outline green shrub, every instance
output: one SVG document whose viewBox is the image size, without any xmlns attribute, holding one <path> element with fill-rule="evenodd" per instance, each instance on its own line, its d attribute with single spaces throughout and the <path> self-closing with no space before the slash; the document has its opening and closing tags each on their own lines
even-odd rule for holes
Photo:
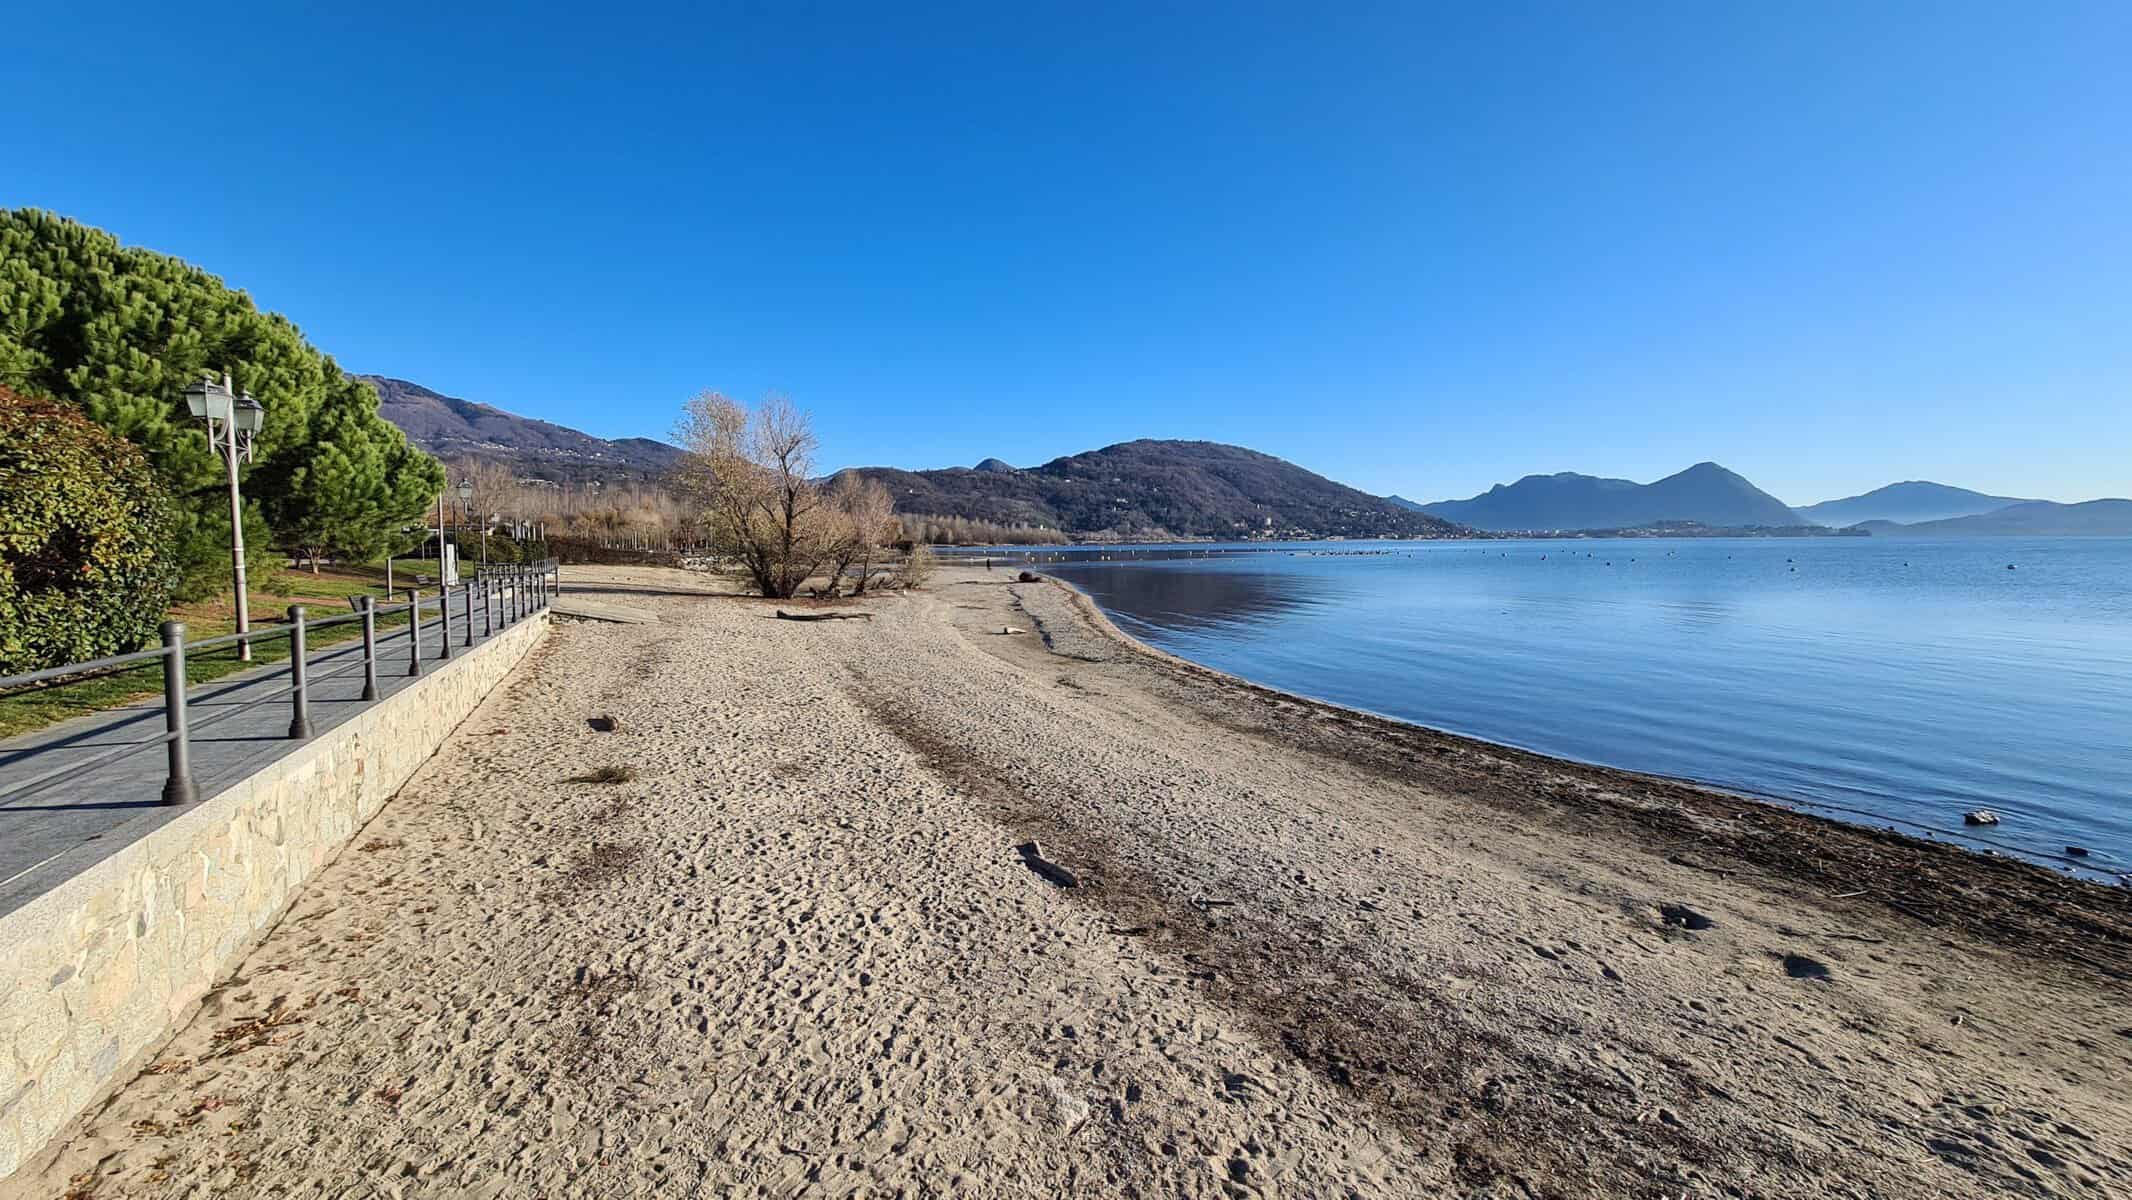
<svg viewBox="0 0 2132 1200">
<path fill-rule="evenodd" d="M 136 650 L 157 631 L 178 576 L 172 507 L 141 450 L 105 432 L 72 407 L 21 396 L 0 386 L 0 674 L 19 673 Z"/>
</svg>

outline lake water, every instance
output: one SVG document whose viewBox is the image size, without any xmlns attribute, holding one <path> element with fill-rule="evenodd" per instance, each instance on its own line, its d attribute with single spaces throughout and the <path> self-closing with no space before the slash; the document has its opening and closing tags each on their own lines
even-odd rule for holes
<svg viewBox="0 0 2132 1200">
<path fill-rule="evenodd" d="M 2013 853 L 2110 877 L 2132 870 L 2132 539 L 1921 540 L 1779 539 L 1317 543 L 1279 548 L 1104 548 L 1026 555 L 1089 592 L 1125 630 L 1165 650 L 1266 685 L 1421 724 L 1574 759 L 1708 782 L 1852 819 Z M 1961 814 L 1976 807 L 1998 812 L 2001 826 L 1965 829 Z M 2086 860 L 2067 855 L 2068 844 L 2091 849 Z"/>
</svg>

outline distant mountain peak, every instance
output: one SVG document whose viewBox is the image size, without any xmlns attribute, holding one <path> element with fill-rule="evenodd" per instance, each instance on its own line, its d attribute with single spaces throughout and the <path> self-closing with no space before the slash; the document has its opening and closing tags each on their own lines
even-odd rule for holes
<svg viewBox="0 0 2132 1200">
<path fill-rule="evenodd" d="M 1018 469 L 996 457 L 988 457 L 976 464 L 974 470 L 981 472 L 996 473 L 1013 473 Z"/>
<path fill-rule="evenodd" d="M 1449 520 L 1492 531 L 1530 531 L 1635 528 L 1666 522 L 1692 522 L 1715 527 L 1786 526 L 1806 523 L 1797 514 L 1734 471 L 1706 460 L 1649 484 L 1564 471 L 1548 475 L 1528 475 L 1511 484 L 1498 484 L 1476 497 L 1427 504 L 1423 510 Z"/>
<path fill-rule="evenodd" d="M 1817 523 L 1840 527 L 1876 521 L 1910 523 L 1947 520 L 1979 515 L 2028 501 L 2012 497 L 1996 496 L 1930 481 L 1905 480 L 1858 495 L 1801 507 L 1799 514 Z"/>
</svg>

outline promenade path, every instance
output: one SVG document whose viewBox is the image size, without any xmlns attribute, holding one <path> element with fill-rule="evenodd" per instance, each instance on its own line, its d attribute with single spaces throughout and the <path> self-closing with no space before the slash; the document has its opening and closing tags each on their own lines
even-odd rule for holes
<svg viewBox="0 0 2132 1200">
<path fill-rule="evenodd" d="M 6 914 L 185 811 L 162 803 L 168 758 L 160 741 L 166 726 L 160 693 L 155 696 L 0 742 L 0 915 Z M 194 779 L 203 800 L 272 762 L 303 742 L 290 738 L 289 664 L 285 660 L 188 689 Z M 362 645 L 359 639 L 308 654 L 312 737 L 325 735 L 363 709 Z M 410 685 L 408 631 L 404 627 L 378 631 L 379 695 L 386 698 Z M 441 670 L 442 623 L 431 617 L 421 629 L 422 674 Z M 81 764 L 126 744 L 138 749 L 74 776 Z M 452 652 L 467 651 L 462 615 L 456 606 L 452 615 Z M 486 643 L 477 611 L 473 646 Z"/>
</svg>

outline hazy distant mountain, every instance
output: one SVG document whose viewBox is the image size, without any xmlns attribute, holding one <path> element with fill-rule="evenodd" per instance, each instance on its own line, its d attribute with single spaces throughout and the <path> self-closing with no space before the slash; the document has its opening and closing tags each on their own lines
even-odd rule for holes
<svg viewBox="0 0 2132 1200">
<path fill-rule="evenodd" d="M 1957 487 L 1926 481 L 1907 481 L 1885 486 L 1863 494 L 1797 508 L 1798 515 L 1813 523 L 1839 527 L 1870 521 L 1909 523 L 1943 520 L 1985 513 L 2024 502 L 2021 498 L 1993 496 Z"/>
<path fill-rule="evenodd" d="M 1420 502 L 1395 494 L 1384 497 L 1387 501 L 1404 509 L 1417 512 L 1427 512 L 1427 506 Z"/>
<path fill-rule="evenodd" d="M 664 473 L 684 452 L 666 443 L 640 438 L 606 440 L 548 422 L 522 417 L 485 404 L 447 396 L 408 381 L 376 375 L 356 375 L 376 389 L 380 397 L 380 415 L 404 431 L 415 445 L 442 459 L 473 457 L 504 463 L 522 476 L 562 481 L 652 478 Z"/>
<path fill-rule="evenodd" d="M 1728 527 L 1798 525 L 1808 523 L 1798 514 L 1739 475 L 1707 461 L 1649 484 L 1570 473 L 1528 476 L 1469 499 L 1444 501 L 1421 506 L 1423 512 L 1488 531 L 1611 529 L 1635 528 L 1669 521 Z"/>
<path fill-rule="evenodd" d="M 1908 524 L 1877 521 L 1862 524 L 1876 536 L 2132 536 L 2132 499 L 2100 499 L 2076 504 L 2064 504 L 2046 501 L 2026 501 L 1985 513 L 1944 520 Z"/>
<path fill-rule="evenodd" d="M 1056 528 L 1072 534 L 1158 535 L 1233 538 L 1268 534 L 1363 537 L 1381 535 L 1452 536 L 1458 532 L 1450 523 L 1331 481 L 1283 460 L 1244 448 L 1207 442 L 1139 440 L 1054 460 L 1040 466 L 1017 470 L 991 459 L 977 469 L 957 468 L 913 472 L 892 468 L 859 468 L 860 473 L 885 483 L 902 512 Z"/>
</svg>

